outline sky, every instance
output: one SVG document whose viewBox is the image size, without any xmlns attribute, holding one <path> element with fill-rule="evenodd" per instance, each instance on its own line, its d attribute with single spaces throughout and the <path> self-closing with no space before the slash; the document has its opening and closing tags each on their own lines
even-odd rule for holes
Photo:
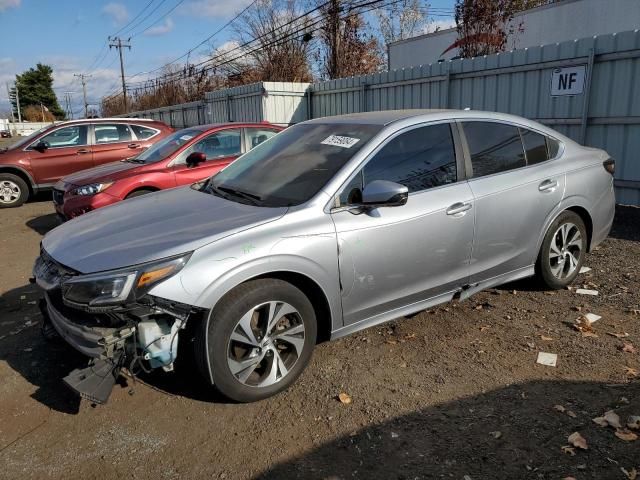
<svg viewBox="0 0 640 480">
<path fill-rule="evenodd" d="M 0 0 L 0 112 L 8 111 L 9 106 L 5 83 L 15 81 L 15 76 L 40 62 L 50 65 L 54 72 L 54 89 L 64 110 L 64 92 L 71 92 L 74 115 L 78 116 L 82 110 L 82 87 L 79 79 L 73 74 L 87 73 L 87 96 L 89 104 L 98 105 L 101 97 L 121 89 L 119 57 L 117 49 L 108 47 L 107 37 L 116 34 L 124 39 L 130 38 L 131 50 L 124 50 L 125 77 L 132 82 L 146 79 L 146 74 L 135 75 L 158 67 L 184 54 L 221 27 L 251 2 L 246 0 L 28 0 Z M 433 15 L 429 18 L 431 31 L 436 25 L 447 27 L 451 25 L 454 0 L 430 0 L 429 4 Z M 208 43 L 190 54 L 190 63 L 201 60 L 211 50 L 222 46 L 233 37 L 233 28 L 226 28 Z"/>
</svg>

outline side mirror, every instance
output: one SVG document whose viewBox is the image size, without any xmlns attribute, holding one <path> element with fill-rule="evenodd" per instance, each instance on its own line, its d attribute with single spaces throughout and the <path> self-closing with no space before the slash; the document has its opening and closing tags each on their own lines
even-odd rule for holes
<svg viewBox="0 0 640 480">
<path fill-rule="evenodd" d="M 365 186 L 362 195 L 362 205 L 367 207 L 394 206 L 401 206 L 407 203 L 408 197 L 408 187 L 394 182 L 383 180 L 374 180 Z"/>
<path fill-rule="evenodd" d="M 199 164 L 206 161 L 207 160 L 206 155 L 205 153 L 201 152 L 191 152 L 186 159 L 186 164 L 188 168 L 193 168 L 197 166 Z"/>
<path fill-rule="evenodd" d="M 41 153 L 44 153 L 50 146 L 48 142 L 44 141 L 40 141 L 32 148 L 37 151 Z"/>
</svg>

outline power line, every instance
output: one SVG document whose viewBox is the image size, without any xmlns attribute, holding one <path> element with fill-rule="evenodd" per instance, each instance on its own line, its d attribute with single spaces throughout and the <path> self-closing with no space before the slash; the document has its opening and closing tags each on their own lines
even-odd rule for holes
<svg viewBox="0 0 640 480">
<path fill-rule="evenodd" d="M 185 1 L 183 0 L 179 0 L 177 4 L 169 10 L 166 12 L 143 30 L 137 33 L 132 34 L 131 38 L 134 38 L 144 33 L 149 30 L 152 26 L 156 24 L 161 20 L 171 13 L 179 6 Z"/>
<path fill-rule="evenodd" d="M 133 31 L 139 26 L 143 23 L 155 13 L 166 1 L 167 0 L 160 0 L 159 4 L 154 7 L 147 15 L 134 25 L 128 28 L 121 32 L 122 35 L 129 34 Z"/>
<path fill-rule="evenodd" d="M 116 36 L 119 34 L 129 26 L 136 20 L 140 17 L 140 16 L 155 0 L 150 0 L 140 12 L 131 20 L 111 36 Z"/>
<path fill-rule="evenodd" d="M 219 34 L 228 27 L 234 22 L 255 4 L 259 0 L 253 0 L 251 3 L 216 31 L 198 44 L 190 49 L 185 53 L 169 62 L 166 63 L 160 67 L 144 72 L 139 72 L 127 78 L 131 79 L 142 74 L 148 74 L 153 72 L 162 70 L 163 68 L 172 64 L 185 57 L 187 57 L 195 50 L 206 43 Z"/>
<path fill-rule="evenodd" d="M 319 30 L 319 28 L 310 30 L 310 28 L 322 22 L 324 18 L 318 17 L 310 24 L 305 25 L 273 41 L 248 51 L 243 49 L 253 43 L 297 21 L 322 8 L 330 2 L 327 1 L 317 7 L 266 33 L 226 52 L 192 66 L 191 69 L 205 64 L 210 64 L 195 73 L 181 76 L 180 72 L 176 72 L 166 76 L 162 79 L 156 77 L 155 82 L 161 81 L 163 85 L 170 84 L 185 78 L 193 76 L 198 74 L 202 75 L 208 71 L 218 67 L 232 62 L 238 59 L 268 47 L 276 45 L 283 41 L 288 39 L 301 32 L 306 32 L 298 37 L 303 37 L 309 33 Z M 403 0 L 394 0 L 363 11 L 354 11 L 355 9 L 373 5 L 379 3 L 384 0 L 372 0 L 356 4 L 352 4 L 349 9 L 349 14 L 340 18 L 341 21 L 352 16 L 366 13 L 370 11 L 397 3 Z M 154 80 L 149 80 L 145 82 L 138 82 L 143 85 L 139 87 L 130 88 L 131 91 L 144 89 L 144 87 Z M 241 53 L 237 56 L 232 58 L 228 58 L 229 53 L 241 50 Z M 211 64 L 215 60 L 226 57 L 222 62 Z"/>
</svg>

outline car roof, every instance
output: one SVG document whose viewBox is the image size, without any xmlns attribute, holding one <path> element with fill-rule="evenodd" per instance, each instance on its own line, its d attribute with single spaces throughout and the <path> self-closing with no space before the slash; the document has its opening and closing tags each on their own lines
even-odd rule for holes
<svg viewBox="0 0 640 480">
<path fill-rule="evenodd" d="M 216 123 L 186 127 L 183 129 L 189 129 L 205 131 L 222 128 L 231 127 L 245 127 L 282 128 L 277 125 L 272 124 L 265 122 L 228 122 L 226 123 Z"/>
<path fill-rule="evenodd" d="M 102 117 L 98 118 L 76 119 L 57 122 L 56 121 L 56 125 L 60 125 L 72 123 L 89 123 L 112 122 L 116 121 L 119 122 L 132 122 L 136 123 L 140 122 L 149 123 L 164 123 L 158 120 L 142 118 L 124 117 Z"/>
</svg>

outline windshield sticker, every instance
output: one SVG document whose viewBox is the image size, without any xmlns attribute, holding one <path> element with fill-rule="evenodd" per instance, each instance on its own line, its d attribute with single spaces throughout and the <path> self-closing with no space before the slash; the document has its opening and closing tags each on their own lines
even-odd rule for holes
<svg viewBox="0 0 640 480">
<path fill-rule="evenodd" d="M 193 138 L 193 136 L 189 135 L 183 135 L 179 138 L 182 140 L 187 141 Z"/>
<path fill-rule="evenodd" d="M 321 142 L 321 144 L 336 146 L 344 148 L 350 148 L 357 143 L 361 139 L 343 136 L 331 135 Z"/>
</svg>

